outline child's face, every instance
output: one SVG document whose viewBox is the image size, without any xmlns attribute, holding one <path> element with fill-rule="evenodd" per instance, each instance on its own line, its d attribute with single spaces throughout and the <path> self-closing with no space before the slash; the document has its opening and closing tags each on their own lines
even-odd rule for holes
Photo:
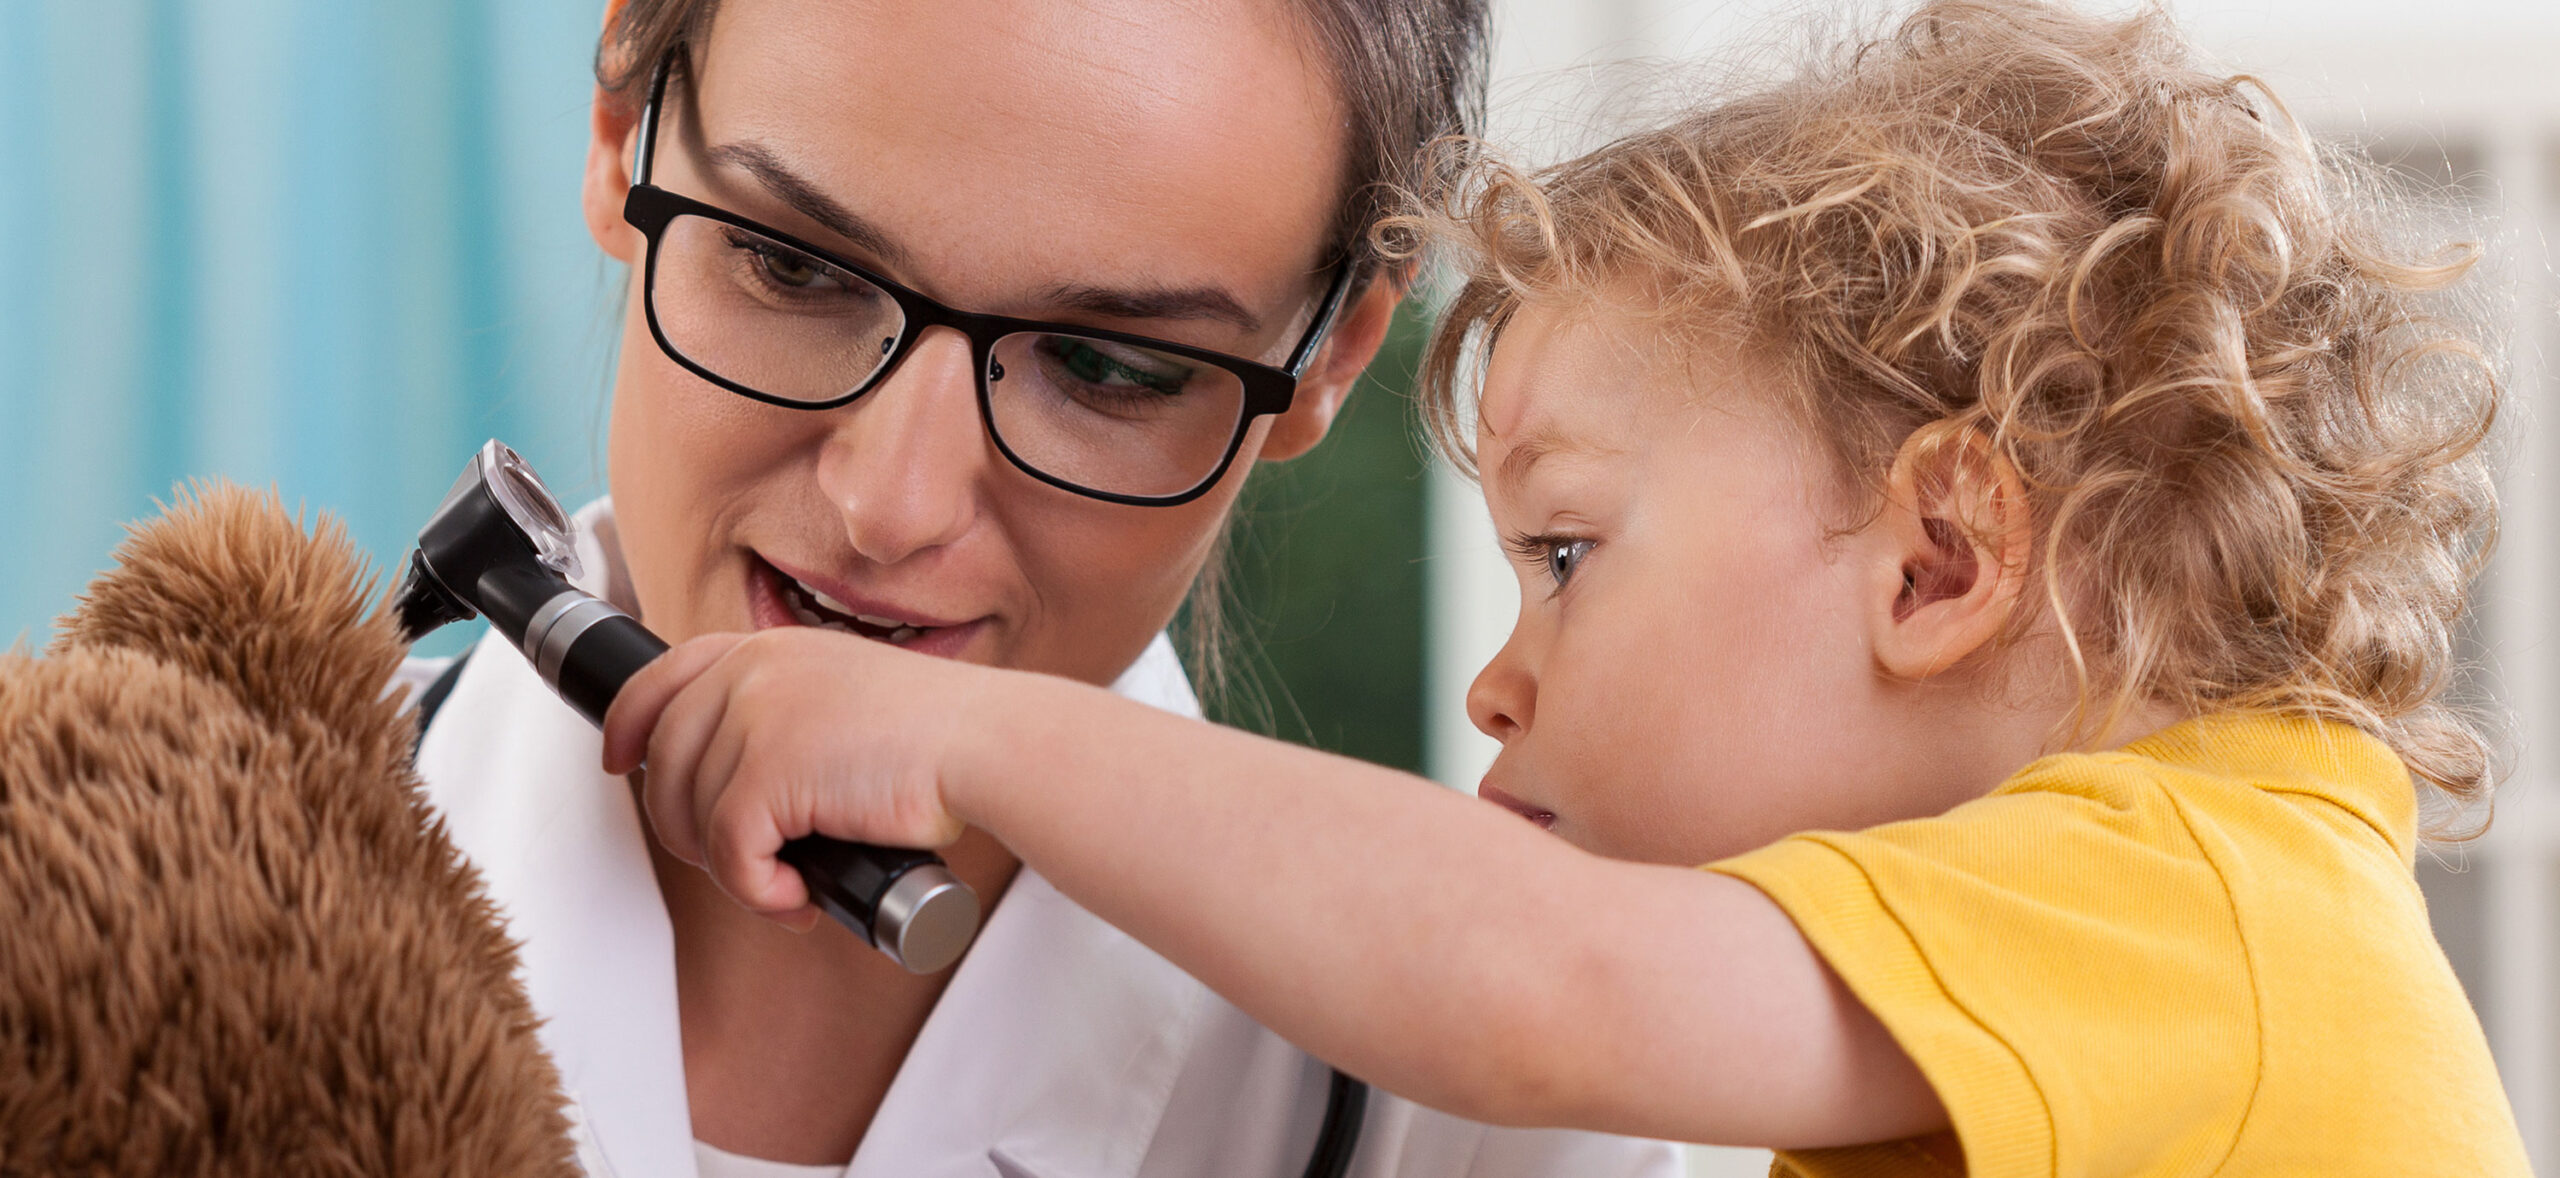
<svg viewBox="0 0 2560 1178">
<path fill-rule="evenodd" d="M 1781 409 L 1769 373 L 1736 350 L 1667 355 L 1658 331 L 1605 313 L 1531 308 L 1513 318 L 1492 355 L 1481 413 L 1479 456 L 1490 513 L 1512 552 L 1523 600 L 1512 636 L 1468 693 L 1470 718 L 1505 746 L 1485 779 L 1486 796 L 1542 819 L 1574 843 L 1609 856 L 1676 863 L 1703 863 L 1803 829 L 1858 827 L 1924 812 L 1893 769 L 1913 758 L 1869 640 L 1875 609 L 1890 609 L 1900 578 L 1873 527 L 1840 534 L 1857 520 L 1824 459 Z"/>
</svg>

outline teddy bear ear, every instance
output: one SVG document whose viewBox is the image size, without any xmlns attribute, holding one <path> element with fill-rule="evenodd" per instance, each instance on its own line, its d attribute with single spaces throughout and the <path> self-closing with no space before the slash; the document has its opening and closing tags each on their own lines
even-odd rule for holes
<svg viewBox="0 0 2560 1178">
<path fill-rule="evenodd" d="M 286 724 L 299 712 L 348 737 L 397 723 L 397 706 L 381 699 L 404 650 L 389 612 L 369 609 L 378 584 L 340 522 L 323 514 L 309 530 L 272 492 L 255 492 L 220 480 L 186 484 L 159 517 L 133 525 L 115 555 L 116 564 L 92 582 L 74 613 L 61 621 L 54 654 L 90 647 L 135 650 L 221 684 L 270 724 Z"/>
</svg>

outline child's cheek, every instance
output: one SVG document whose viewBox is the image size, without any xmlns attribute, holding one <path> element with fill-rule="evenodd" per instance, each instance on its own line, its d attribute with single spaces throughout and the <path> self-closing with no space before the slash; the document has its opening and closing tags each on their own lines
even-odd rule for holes
<svg viewBox="0 0 2560 1178">
<path fill-rule="evenodd" d="M 1667 838 L 1666 816 L 1685 803 L 1665 796 L 1664 782 L 1686 772 L 1701 750 L 1692 743 L 1696 691 L 1715 686 L 1705 677 L 1682 674 L 1659 626 L 1620 624 L 1605 632 L 1565 635 L 1552 649 L 1541 681 L 1535 726 L 1528 736 L 1531 775 L 1559 816 L 1555 832 L 1598 854 L 1652 861 L 1687 862 L 1691 851 L 1685 839 Z"/>
</svg>

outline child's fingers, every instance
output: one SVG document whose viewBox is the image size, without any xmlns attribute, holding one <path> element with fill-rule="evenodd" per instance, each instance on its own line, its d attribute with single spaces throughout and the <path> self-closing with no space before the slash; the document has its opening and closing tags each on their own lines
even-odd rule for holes
<svg viewBox="0 0 2560 1178">
<path fill-rule="evenodd" d="M 642 804 L 662 846 L 679 860 L 700 865 L 704 860 L 700 825 L 702 794 L 726 784 L 725 779 L 705 780 L 700 773 L 704 753 L 719 736 L 727 720 L 730 691 L 724 676 L 714 672 L 695 676 L 659 708 L 660 714 L 647 739 L 647 769 L 642 781 Z"/>
<path fill-rule="evenodd" d="M 752 704 L 739 699 L 734 686 L 723 693 L 720 723 L 706 735 L 705 743 L 689 762 L 688 788 L 677 803 L 686 809 L 685 822 L 697 844 L 697 865 L 707 866 L 708 847 L 701 845 L 709 836 L 714 808 L 725 798 L 739 791 L 732 788 L 743 784 L 737 777 L 750 740 L 750 726 L 743 717 L 754 714 Z"/>
<path fill-rule="evenodd" d="M 688 685 L 749 635 L 715 633 L 678 644 L 637 673 L 624 686 L 609 709 L 603 726 L 603 767 L 608 773 L 626 774 L 639 765 L 649 750 L 651 736 L 666 706 Z"/>
<path fill-rule="evenodd" d="M 705 865 L 718 885 L 741 905 L 761 915 L 805 928 L 804 918 L 811 907 L 809 891 L 798 873 L 777 858 L 784 837 L 769 804 L 746 796 L 747 791 L 722 790 L 704 817 Z"/>
</svg>

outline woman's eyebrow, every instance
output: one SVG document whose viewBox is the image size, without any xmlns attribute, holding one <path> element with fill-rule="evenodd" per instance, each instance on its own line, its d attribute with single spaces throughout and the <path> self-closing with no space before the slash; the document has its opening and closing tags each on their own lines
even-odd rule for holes
<svg viewBox="0 0 2560 1178">
<path fill-rule="evenodd" d="M 770 193 L 812 221 L 893 268 L 908 266 L 912 257 L 883 230 L 851 210 L 788 167 L 773 151 L 759 144 L 745 142 L 716 145 L 705 153 L 712 161 L 745 170 Z M 1138 320 L 1218 320 L 1233 323 L 1248 334 L 1260 331 L 1262 321 L 1229 292 L 1213 286 L 1124 288 L 1087 285 L 1061 285 L 1042 292 L 1043 303 L 1093 316 Z"/>
<path fill-rule="evenodd" d="M 1118 288 L 1080 285 L 1053 287 L 1042 293 L 1043 302 L 1095 316 L 1145 320 L 1218 320 L 1233 323 L 1248 334 L 1260 331 L 1262 322 L 1226 290 L 1207 286 L 1179 288 Z"/>
<path fill-rule="evenodd" d="M 878 227 L 841 204 L 782 163 L 769 149 L 754 143 L 728 143 L 710 148 L 707 154 L 712 161 L 744 169 L 776 197 L 821 226 L 892 267 L 906 266 L 911 259 L 907 252 Z"/>
</svg>

